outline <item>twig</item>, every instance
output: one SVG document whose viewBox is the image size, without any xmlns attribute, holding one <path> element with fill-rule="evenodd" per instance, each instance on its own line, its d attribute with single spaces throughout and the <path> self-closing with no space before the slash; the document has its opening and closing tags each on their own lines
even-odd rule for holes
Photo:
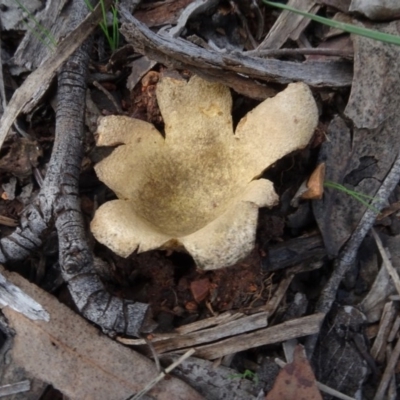
<svg viewBox="0 0 400 400">
<path fill-rule="evenodd" d="M 31 384 L 29 380 L 25 380 L 23 381 L 22 381 L 11 384 L 4 385 L 0 387 L 0 397 L 10 396 L 11 395 L 29 391 L 30 389 L 31 391 Z"/>
<path fill-rule="evenodd" d="M 64 280 L 68 283 L 68 288 L 77 307 L 86 318 L 99 325 L 107 332 L 123 332 L 130 336 L 137 336 L 149 305 L 119 298 L 110 294 L 98 276 L 93 265 L 93 254 L 89 245 L 81 210 L 79 192 L 79 175 L 83 153 L 82 145 L 84 136 L 83 124 L 85 108 L 86 80 L 91 42 L 85 42 L 70 58 L 62 68 L 58 75 L 58 103 L 56 113 L 55 141 L 44 183 L 39 196 L 40 208 L 49 221 L 53 220 L 57 231 L 59 244 L 59 262 Z M 81 1 L 77 1 L 76 6 L 78 15 L 87 8 Z"/>
<path fill-rule="evenodd" d="M 330 310 L 335 299 L 338 288 L 344 276 L 354 263 L 359 248 L 366 235 L 372 227 L 377 216 L 374 210 L 367 209 L 349 240 L 341 252 L 335 263 L 334 270 L 321 295 L 316 307 L 316 312 L 321 312 L 326 315 Z M 378 209 L 382 208 L 391 193 L 400 180 L 400 155 L 399 153 L 390 170 L 376 194 L 373 201 L 374 206 Z M 319 335 L 314 335 L 309 337 L 306 343 L 306 347 L 308 358 L 312 356 Z"/>
<path fill-rule="evenodd" d="M 89 58 L 90 42 L 86 42 L 68 60 L 58 74 L 58 101 L 56 117 L 55 141 L 44 181 L 38 196 L 22 213 L 20 225 L 12 234 L 0 240 L 0 263 L 19 260 L 29 257 L 31 253 L 43 244 L 43 239 L 47 231 L 56 228 L 59 241 L 59 262 L 64 280 L 68 283 L 68 288 L 77 307 L 86 318 L 102 327 L 104 331 L 122 333 L 132 336 L 138 335 L 148 305 L 123 299 L 109 294 L 93 267 L 93 255 L 89 245 L 81 210 L 79 192 L 79 176 L 83 151 L 82 144 L 84 140 L 83 122 L 85 106 L 86 77 Z M 69 23 L 78 26 L 80 21 L 87 11 L 85 4 L 79 0 L 74 0 L 69 11 Z"/>
<path fill-rule="evenodd" d="M 393 281 L 397 291 L 400 296 L 400 279 L 396 270 L 393 266 L 388 256 L 386 251 L 383 246 L 382 242 L 379 236 L 374 229 L 372 229 L 372 233 L 383 261 L 383 264 Z"/>
<path fill-rule="evenodd" d="M 280 324 L 267 328 L 259 329 L 255 331 L 216 341 L 209 344 L 203 345 L 196 347 L 196 355 L 201 358 L 211 359 L 215 359 L 226 355 L 264 345 L 276 343 L 295 338 L 311 335 L 319 331 L 324 317 L 324 314 L 314 314 L 312 315 L 290 320 Z"/>
<path fill-rule="evenodd" d="M 7 104 L 6 99 L 5 88 L 4 83 L 3 70 L 2 68 L 3 64 L 1 55 L 1 51 L 0 54 L 0 116 L 1 116 L 5 109 Z M 1 33 L 0 35 L 0 48 L 2 48 Z M 0 25 L 0 31 L 1 29 L 1 23 Z"/>
<path fill-rule="evenodd" d="M 26 317 L 33 320 L 42 320 L 47 322 L 50 320 L 50 316 L 48 312 L 37 302 L 30 296 L 24 292 L 19 288 L 9 281 L 0 273 L 0 306 L 7 306 L 18 312 L 22 314 Z"/>
<path fill-rule="evenodd" d="M 16 227 L 18 225 L 18 221 L 14 219 L 1 215 L 0 216 L 0 225 L 2 225 L 12 227 Z"/>
<path fill-rule="evenodd" d="M 290 49 L 284 48 L 286 49 L 279 49 L 257 50 L 252 50 L 243 53 L 246 55 L 256 57 L 280 57 L 284 56 L 305 55 L 320 55 L 342 57 L 348 59 L 353 59 L 353 52 L 344 50 L 337 49 L 323 48 L 300 48 Z"/>
<path fill-rule="evenodd" d="M 150 390 L 168 374 L 185 360 L 195 353 L 195 349 L 190 349 L 177 360 L 164 370 L 166 372 L 162 372 L 155 378 L 145 386 L 146 387 L 132 397 L 132 396 L 129 397 L 125 400 L 137 400 L 144 396 Z"/>
<path fill-rule="evenodd" d="M 197 0 L 190 3 L 181 13 L 175 26 L 169 30 L 168 34 L 174 38 L 178 37 L 185 27 L 187 22 L 190 18 L 195 16 L 210 9 L 218 4 L 218 0 Z"/>
<path fill-rule="evenodd" d="M 112 95 L 105 87 L 95 80 L 92 83 L 96 88 L 104 93 L 114 106 L 114 107 L 119 114 L 124 114 L 123 110 L 122 109 L 115 99 Z"/>
<path fill-rule="evenodd" d="M 305 64 L 286 61 L 250 57 L 239 52 L 237 53 L 223 54 L 215 51 L 203 49 L 181 38 L 172 38 L 166 35 L 157 35 L 127 12 L 123 7 L 119 7 L 121 17 L 123 22 L 121 32 L 129 43 L 133 45 L 136 51 L 147 56 L 151 59 L 180 68 L 187 68 L 198 74 L 204 73 L 211 76 L 222 72 L 231 76 L 237 76 L 258 79 L 269 82 L 287 83 L 293 81 L 302 81 L 312 86 L 333 86 L 340 87 L 347 86 L 351 83 L 352 75 L 347 62 L 314 62 Z M 236 90 L 232 83 L 225 79 L 224 83 L 231 86 Z M 253 80 L 247 79 L 250 85 Z"/>
<path fill-rule="evenodd" d="M 373 400 L 382 400 L 387 389 L 391 379 L 394 373 L 395 368 L 400 355 L 400 340 L 399 338 L 389 360 L 386 367 L 380 383 L 377 391 Z"/>
<path fill-rule="evenodd" d="M 371 357 L 378 363 L 383 363 L 385 355 L 385 350 L 387 343 L 388 337 L 390 333 L 390 329 L 393 325 L 394 320 L 397 313 L 392 301 L 386 303 L 383 310 L 381 319 L 379 325 L 379 329 L 370 352 Z"/>
<path fill-rule="evenodd" d="M 20 113 L 25 110 L 33 98 L 42 96 L 57 71 L 63 64 L 85 40 L 96 27 L 98 22 L 102 16 L 102 11 L 99 4 L 92 13 L 89 14 L 75 30 L 68 35 L 68 37 L 59 44 L 55 53 L 44 62 L 41 66 L 31 73 L 21 86 L 15 91 L 0 121 L 0 147 L 1 147 L 9 130 Z M 111 4 L 112 0 L 104 0 L 104 4 L 107 8 Z"/>
<path fill-rule="evenodd" d="M 158 372 L 162 372 L 163 370 L 162 366 L 161 366 L 159 357 L 153 345 L 150 340 L 149 340 L 145 337 L 144 336 L 144 341 L 145 341 L 147 345 L 150 349 Z"/>
</svg>

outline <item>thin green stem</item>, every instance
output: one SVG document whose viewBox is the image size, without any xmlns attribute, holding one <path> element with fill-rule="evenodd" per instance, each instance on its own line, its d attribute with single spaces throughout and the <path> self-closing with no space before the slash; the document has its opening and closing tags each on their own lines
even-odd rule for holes
<svg viewBox="0 0 400 400">
<path fill-rule="evenodd" d="M 391 44 L 400 45 L 400 36 L 385 33 L 376 31 L 371 29 L 361 27 L 351 24 L 336 21 L 323 17 L 312 14 L 298 10 L 290 6 L 265 0 L 263 0 L 264 3 L 270 6 L 290 11 L 329 26 L 335 28 L 351 33 L 380 41 Z"/>
<path fill-rule="evenodd" d="M 114 6 L 111 7 L 112 17 L 112 34 L 111 36 L 108 30 L 107 19 L 107 14 L 104 2 L 104 0 L 100 0 L 100 5 L 101 5 L 103 21 L 99 23 L 99 25 L 105 36 L 109 45 L 111 50 L 114 51 L 117 49 L 119 42 L 118 17 L 117 8 Z M 84 0 L 84 1 L 88 8 L 93 12 L 94 8 L 89 0 Z M 116 4 L 119 2 L 116 0 L 115 3 Z"/>
<path fill-rule="evenodd" d="M 32 34 L 42 43 L 46 46 L 49 46 L 53 48 L 53 49 L 57 47 L 57 43 L 53 35 L 44 27 L 41 24 L 29 10 L 18 0 L 14 0 L 18 5 L 21 10 L 22 10 L 27 14 L 29 19 L 33 21 L 35 25 L 35 28 L 30 28 L 27 23 L 23 21 L 27 26 L 28 28 L 32 29 Z M 46 42 L 45 39 L 46 38 L 48 39 L 50 43 Z M 35 30 L 38 29 L 38 31 Z"/>
<path fill-rule="evenodd" d="M 349 189 L 342 185 L 338 183 L 330 181 L 325 181 L 324 184 L 325 187 L 332 188 L 343 192 L 354 198 L 361 203 L 378 214 L 381 212 L 369 203 L 371 202 L 366 201 L 365 199 L 370 200 L 374 200 L 374 197 Z"/>
<path fill-rule="evenodd" d="M 119 44 L 119 38 L 118 19 L 118 12 L 116 7 L 114 6 L 112 7 L 113 21 L 113 36 L 115 43 L 115 47 L 117 48 Z M 119 1 L 116 1 L 116 5 L 118 2 Z"/>
</svg>

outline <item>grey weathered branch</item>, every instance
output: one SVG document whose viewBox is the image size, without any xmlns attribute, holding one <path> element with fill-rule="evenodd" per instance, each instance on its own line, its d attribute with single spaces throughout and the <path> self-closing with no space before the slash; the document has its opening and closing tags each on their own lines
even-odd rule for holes
<svg viewBox="0 0 400 400">
<path fill-rule="evenodd" d="M 80 200 L 78 190 L 78 182 L 82 157 L 83 127 L 85 104 L 86 76 L 89 59 L 90 42 L 85 42 L 69 59 L 58 74 L 58 102 L 56 114 L 56 129 L 54 146 L 44 182 L 36 201 L 29 206 L 22 215 L 20 227 L 11 235 L 0 241 L 0 262 L 23 259 L 27 257 L 41 245 L 49 230 L 56 228 L 59 240 L 59 261 L 64 279 L 68 284 L 72 296 L 78 308 L 84 316 L 108 331 L 114 331 L 137 336 L 148 306 L 144 304 L 125 300 L 109 295 L 93 268 L 93 256 L 88 244 L 80 208 Z M 70 19 L 72 25 L 77 25 L 87 9 L 83 2 L 76 0 Z"/>
<path fill-rule="evenodd" d="M 152 59 L 174 68 L 188 69 L 208 79 L 217 80 L 244 94 L 244 79 L 247 83 L 248 88 L 245 94 L 250 95 L 254 82 L 247 78 L 252 78 L 264 82 L 275 82 L 284 84 L 295 81 L 302 81 L 314 87 L 337 87 L 350 86 L 352 79 L 352 68 L 350 63 L 342 61 L 323 62 L 319 61 L 302 63 L 252 57 L 239 52 L 232 53 L 220 52 L 204 49 L 181 38 L 174 38 L 166 34 L 156 34 L 136 19 L 122 7 L 119 7 L 121 17 L 124 22 L 121 27 L 121 31 L 125 38 L 138 52 L 147 56 Z"/>
<path fill-rule="evenodd" d="M 28 112 L 32 110 L 35 105 L 47 90 L 56 72 L 68 58 L 85 40 L 95 28 L 102 17 L 102 10 L 99 4 L 82 22 L 78 27 L 74 26 L 75 29 L 62 41 L 58 45 L 56 52 L 50 57 L 38 68 L 29 75 L 24 82 L 14 93 L 5 111 L 0 120 L 0 147 L 15 120 L 21 112 Z M 105 8 L 111 4 L 112 0 L 104 0 Z M 69 13 L 70 15 L 74 12 L 70 9 Z M 68 19 L 71 24 L 71 18 Z"/>
<path fill-rule="evenodd" d="M 372 228 L 376 218 L 376 212 L 372 209 L 368 208 L 365 212 L 357 227 L 339 255 L 335 262 L 334 270 L 329 280 L 325 286 L 319 299 L 315 310 L 326 315 L 330 310 L 335 300 L 338 288 L 345 275 L 354 264 L 359 247 L 369 231 Z M 392 167 L 378 191 L 373 201 L 374 206 L 379 210 L 383 207 L 392 192 L 400 180 L 400 154 L 399 154 Z M 313 353 L 317 342 L 318 334 L 309 337 L 306 344 L 306 348 L 310 358 Z"/>
</svg>

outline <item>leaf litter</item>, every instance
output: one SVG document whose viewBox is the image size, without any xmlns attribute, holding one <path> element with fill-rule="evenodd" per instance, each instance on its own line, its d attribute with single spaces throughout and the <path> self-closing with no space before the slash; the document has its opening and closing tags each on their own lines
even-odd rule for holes
<svg viewBox="0 0 400 400">
<path fill-rule="evenodd" d="M 159 27 L 166 23 L 176 26 L 163 28 L 157 33 L 150 31 L 121 9 L 122 31 L 135 50 L 150 61 L 137 64 L 130 78 L 131 95 L 124 90 L 118 77 L 122 69 L 128 70 L 127 61 L 116 53 L 106 68 L 96 61 L 92 66 L 91 74 L 108 71 L 92 79 L 104 88 L 95 92 L 90 86 L 93 100 L 104 121 L 132 117 L 144 120 L 136 123 L 143 126 L 150 122 L 167 135 L 156 140 L 161 143 L 169 141 L 169 122 L 158 93 L 168 80 L 184 86 L 193 81 L 210 80 L 209 87 L 233 87 L 231 123 L 237 132 L 240 120 L 263 100 L 285 90 L 283 84 L 300 80 L 311 85 L 320 113 L 319 135 L 313 139 L 307 149 L 278 161 L 276 157 L 258 169 L 250 179 L 270 179 L 280 199 L 279 205 L 270 210 L 260 208 L 257 228 L 253 222 L 251 246 L 245 246 L 228 262 L 218 264 L 236 264 L 219 270 L 199 271 L 199 256 L 171 251 L 179 247 L 179 234 L 168 235 L 159 250 L 138 254 L 130 249 L 122 258 L 90 239 L 91 249 L 102 259 L 93 264 L 110 292 L 128 299 L 149 304 L 151 309 L 143 324 L 144 340 L 119 336 L 118 340 L 160 361 L 150 348 L 168 352 L 160 358 L 174 357 L 169 352 L 186 353 L 189 345 L 197 348 L 197 354 L 182 362 L 176 373 L 207 398 L 253 398 L 274 393 L 268 385 L 276 376 L 267 374 L 268 357 L 282 352 L 293 339 L 311 335 L 305 343 L 314 372 L 320 383 L 328 384 L 351 398 L 362 392 L 366 398 L 381 398 L 385 392 L 395 398 L 399 321 L 394 286 L 381 264 L 373 245 L 357 249 L 376 216 L 367 217 L 371 211 L 343 192 L 324 187 L 322 192 L 323 177 L 308 181 L 316 165 L 324 161 L 326 165 L 326 179 L 367 196 L 383 193 L 383 199 L 393 205 L 398 202 L 397 175 L 397 93 L 394 89 L 398 84 L 398 48 L 351 35 L 354 46 L 354 76 L 351 71 L 351 49 L 348 35 L 341 35 L 347 50 L 342 51 L 340 39 L 325 45 L 320 39 L 340 34 L 296 16 L 299 23 L 290 28 L 280 20 L 293 16 L 260 6 L 257 2 L 198 2 L 176 2 L 174 11 L 166 3 L 152 15 L 144 4 L 139 18 L 148 26 Z M 33 236 L 23 237 L 35 219 L 34 197 L 39 191 L 35 180 L 25 203 L 17 197 L 35 172 L 46 175 L 48 157 L 47 148 L 40 158 L 16 151 L 13 159 L 2 156 L 4 167 L 0 177 L 5 197 L 16 196 L 15 200 L 3 199 L 0 205 L 5 218 L 21 218 L 21 225 L 14 233 L 12 226 L 2 229 L 2 262 L 17 260 L 11 243 L 23 243 L 27 250 L 38 243 Z M 113 193 L 94 176 L 93 163 L 113 157 L 95 150 L 93 136 L 83 141 L 86 153 L 80 188 L 86 224 L 90 222 L 97 206 L 125 199 L 126 181 Z M 395 210 L 375 223 L 379 234 L 395 255 L 400 227 Z M 330 1 L 321 3 L 309 2 L 308 10 L 343 19 L 336 11 L 349 11 L 341 1 Z M 323 200 L 299 200 L 298 208 L 291 200 L 302 183 L 307 181 Z M 58 250 L 53 249 L 30 261 L 35 267 L 48 272 Z M 47 348 L 42 351 L 48 367 L 67 376 L 71 370 L 55 363 L 59 356 Z M 24 356 L 16 359 L 27 369 L 27 376 L 53 382 Z M 2 130 L 8 130 L 17 114 L 28 99 L 22 95 L 11 111 Z M 397 22 L 374 24 L 364 24 L 387 33 L 398 34 Z M 14 339 L 23 338 L 24 327 L 4 308 L 17 332 Z M 34 103 L 49 86 L 37 78 Z M 213 368 L 198 357 L 213 359 L 225 365 Z M 109 141 L 115 148 L 112 155 L 125 145 L 125 140 Z M 257 382 L 247 381 L 245 372 L 250 370 L 259 376 Z M 218 374 L 221 385 L 212 390 L 210 377 Z M 232 374 L 244 385 L 224 385 Z M 32 269 L 26 262 L 17 267 L 27 276 Z M 111 339 L 93 347 L 114 349 Z M 267 48 L 256 48 L 266 37 L 270 31 Z M 66 248 L 64 238 L 60 243 L 60 261 Z M 20 280 L 18 286 L 29 294 L 31 289 Z M 322 324 L 335 298 L 337 305 Z M 332 378 L 334 369 L 341 371 L 339 381 Z M 146 164 L 161 156 L 149 153 Z M 126 116 L 109 116 L 117 108 Z M 99 44 L 95 58 L 102 59 L 102 48 Z M 196 121 L 196 117 L 187 109 L 182 113 Z M 74 388 L 55 384 L 65 393 Z M 318 332 L 323 340 L 315 347 L 315 339 Z M 132 179 L 138 170 L 136 165 L 127 178 Z M 311 372 L 307 379 L 315 386 L 315 379 Z M 263 175 L 263 170 L 274 160 L 274 165 Z M 160 179 L 159 184 L 171 184 L 170 179 Z M 28 359 L 39 360 L 37 350 Z M 251 152 L 256 153 L 263 147 L 252 146 Z M 63 340 L 71 340 L 68 327 Z M 325 249 L 318 234 L 315 219 L 321 233 Z M 12 174 L 19 180 L 10 186 Z M 209 259 L 203 265 L 218 265 Z M 65 315 L 56 306 L 55 315 Z M 373 204 L 382 207 L 382 201 L 378 199 Z M 43 278 L 48 286 L 50 278 L 45 274 Z M 60 298 L 68 291 L 61 287 Z M 179 71 L 166 71 L 164 65 Z M 258 28 L 265 24 L 264 35 Z M 20 207 L 10 206 L 20 200 Z M 218 259 L 226 261 L 225 252 Z M 40 332 L 38 340 L 47 336 Z M 284 378 L 276 378 L 277 386 Z M 186 157 L 190 146 L 181 155 Z M 21 209 L 27 204 L 27 214 Z"/>
</svg>

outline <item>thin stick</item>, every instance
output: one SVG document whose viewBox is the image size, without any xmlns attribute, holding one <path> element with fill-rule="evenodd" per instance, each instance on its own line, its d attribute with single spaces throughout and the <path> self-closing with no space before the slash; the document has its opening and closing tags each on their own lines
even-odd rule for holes
<svg viewBox="0 0 400 400">
<path fill-rule="evenodd" d="M 0 387 L 0 397 L 10 396 L 11 395 L 29 391 L 30 389 L 31 391 L 31 384 L 29 380 L 26 380 L 11 384 L 9 384 Z"/>
<path fill-rule="evenodd" d="M 256 50 L 252 50 L 244 52 L 245 55 L 255 57 L 278 57 L 283 56 L 306 55 L 318 55 L 333 56 L 347 58 L 353 58 L 353 52 L 344 50 L 337 49 L 323 48 L 298 48 L 290 49 L 287 48 L 283 49 L 278 49 Z"/>
<path fill-rule="evenodd" d="M 116 101 L 113 95 L 103 86 L 98 82 L 95 80 L 94 79 L 93 84 L 96 88 L 104 93 L 114 106 L 114 107 L 119 114 L 124 114 L 123 110 L 122 109 Z"/>
<path fill-rule="evenodd" d="M 86 39 L 96 27 L 97 23 L 101 17 L 101 8 L 98 4 L 93 12 L 88 15 L 77 28 L 76 28 L 62 41 L 57 46 L 56 52 L 51 56 L 39 67 L 27 77 L 23 84 L 15 91 L 0 121 L 0 147 L 1 147 L 9 131 L 18 115 L 28 107 L 33 98 L 42 96 L 45 90 L 57 71 L 65 62 Z M 111 0 L 105 0 L 107 8 L 111 4 Z"/>
<path fill-rule="evenodd" d="M 316 312 L 321 312 L 325 314 L 329 312 L 336 297 L 338 288 L 344 276 L 354 263 L 359 248 L 366 235 L 373 226 L 377 214 L 372 209 L 367 209 L 353 233 L 351 237 L 344 247 L 335 263 L 335 269 L 328 282 L 325 286 L 316 306 Z M 400 154 L 398 154 L 396 159 L 374 198 L 373 202 L 375 207 L 380 210 L 400 180 Z M 318 335 L 312 335 L 307 339 L 306 346 L 307 357 L 311 357 L 317 343 Z"/>
<path fill-rule="evenodd" d="M 391 379 L 394 373 L 395 368 L 400 355 L 400 338 L 398 340 L 395 347 L 392 352 L 391 356 L 388 362 L 383 375 L 377 391 L 373 400 L 382 400 L 389 385 Z"/>
<path fill-rule="evenodd" d="M 149 391 L 160 381 L 169 373 L 179 365 L 186 359 L 195 353 L 195 349 L 190 349 L 177 360 L 164 370 L 166 372 L 162 372 L 155 378 L 145 386 L 146 387 L 132 397 L 132 396 L 129 397 L 125 400 L 138 400 L 143 396 Z"/>
<path fill-rule="evenodd" d="M 379 251 L 383 260 L 383 264 L 389 274 L 393 280 L 395 286 L 398 293 L 399 295 L 400 293 L 400 279 L 396 270 L 393 266 L 388 256 L 386 251 L 383 246 L 382 242 L 379 236 L 374 229 L 372 229 L 372 233 L 376 243 Z"/>
</svg>

